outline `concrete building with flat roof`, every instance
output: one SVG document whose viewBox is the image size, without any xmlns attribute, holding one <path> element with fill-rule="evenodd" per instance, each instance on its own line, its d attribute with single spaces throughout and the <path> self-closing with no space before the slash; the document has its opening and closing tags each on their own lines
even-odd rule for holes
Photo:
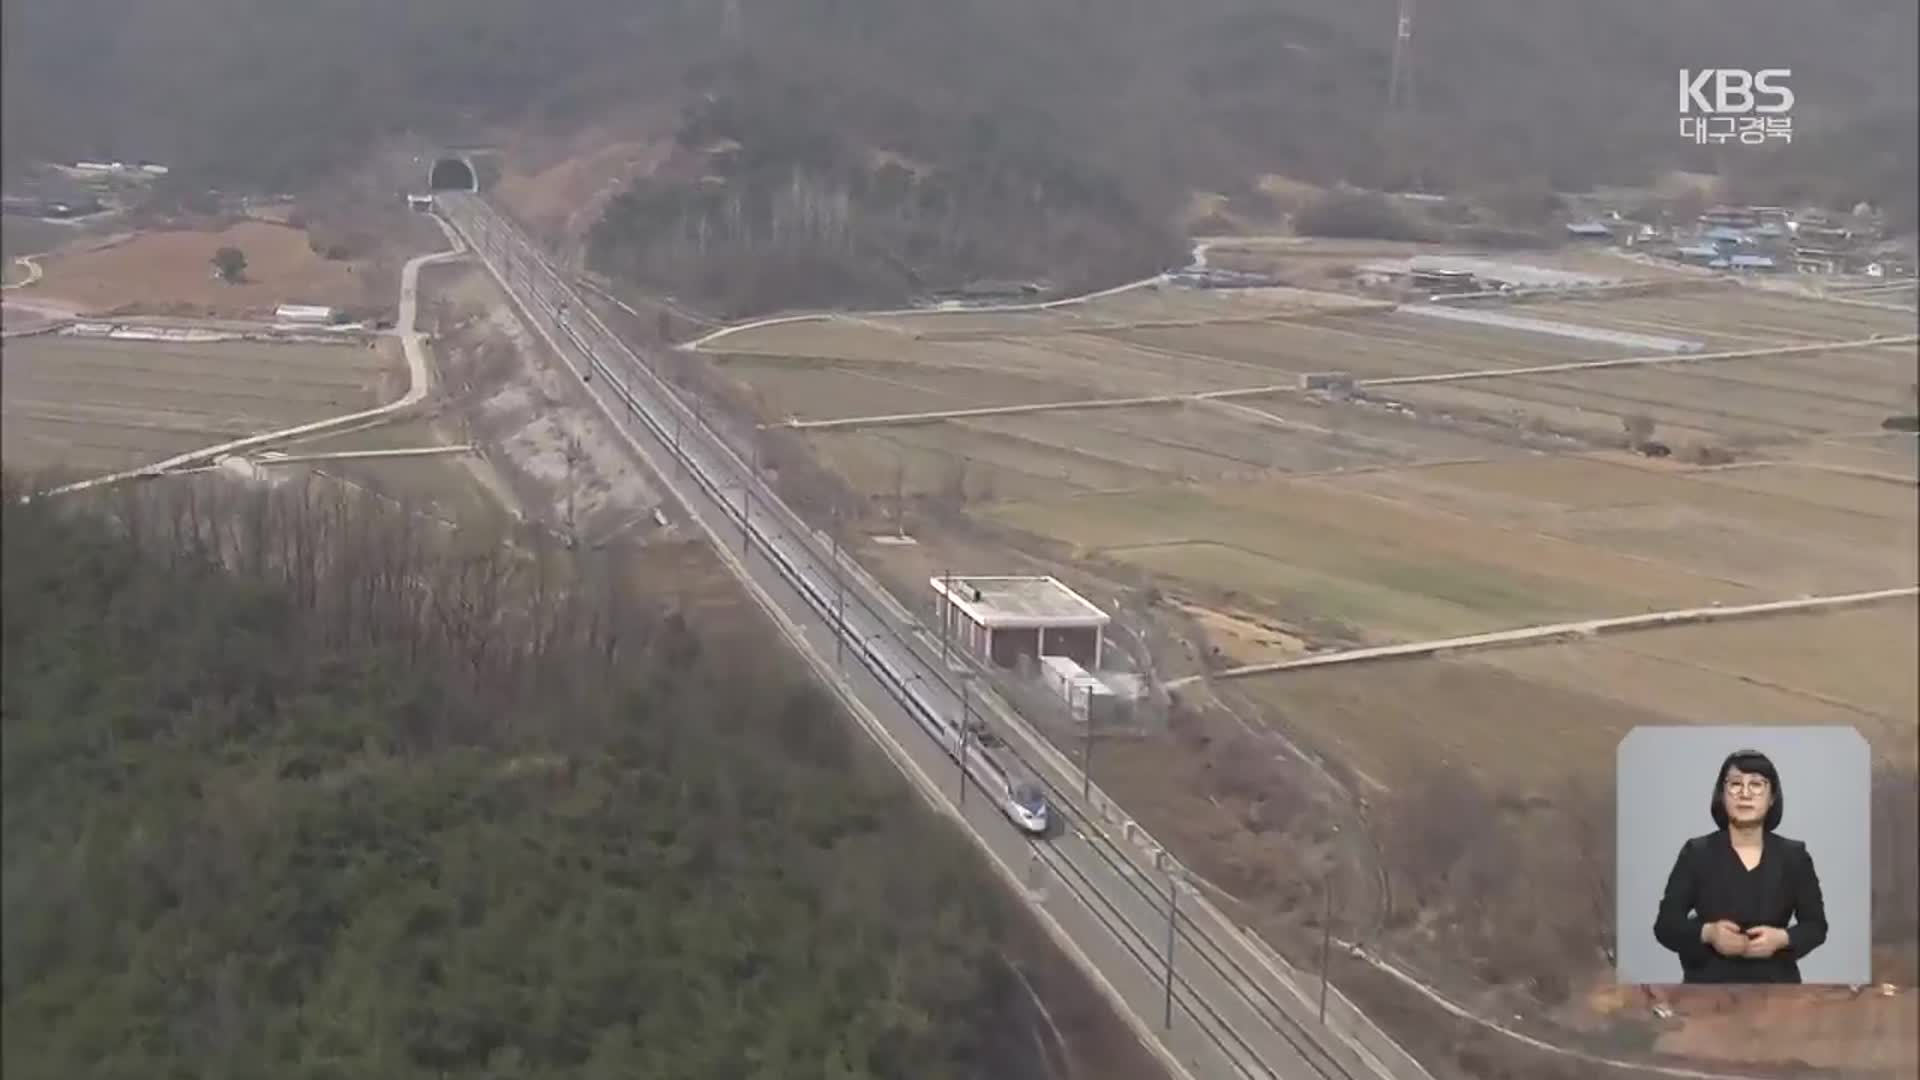
<svg viewBox="0 0 1920 1080">
<path fill-rule="evenodd" d="M 1100 670 L 1103 628 L 1110 622 L 1110 615 L 1051 576 L 959 576 L 930 578 L 943 620 L 942 635 L 952 646 L 1004 668 L 1018 665 L 1021 657 L 1065 656 L 1093 672 Z"/>
</svg>

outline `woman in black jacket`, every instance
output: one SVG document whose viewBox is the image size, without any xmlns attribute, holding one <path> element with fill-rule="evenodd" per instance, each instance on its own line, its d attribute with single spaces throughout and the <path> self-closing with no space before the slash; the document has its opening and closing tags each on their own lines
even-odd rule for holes
<svg viewBox="0 0 1920 1080">
<path fill-rule="evenodd" d="M 1686 983 L 1800 983 L 1798 960 L 1826 941 L 1827 927 L 1821 890 L 1813 861 L 1804 844 L 1775 833 L 1784 813 L 1784 794 L 1777 769 L 1765 755 L 1752 749 L 1729 754 L 1716 777 L 1710 810 L 1718 831 L 1688 840 L 1679 853 L 1665 889 L 1653 931 L 1658 942 L 1679 956 Z"/>
</svg>

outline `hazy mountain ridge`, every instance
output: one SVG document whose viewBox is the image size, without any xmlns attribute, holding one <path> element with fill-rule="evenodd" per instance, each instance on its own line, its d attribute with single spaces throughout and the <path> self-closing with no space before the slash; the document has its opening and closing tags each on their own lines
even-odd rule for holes
<svg viewBox="0 0 1920 1080">
<path fill-rule="evenodd" d="M 724 193 L 643 182 L 596 237 L 597 259 L 620 272 L 658 280 L 662 230 L 698 229 L 700 207 L 772 222 L 771 191 L 794 180 L 847 204 L 847 222 L 829 262 L 783 276 L 824 276 L 828 284 L 796 300 L 873 299 L 974 274 L 1079 277 L 1091 267 L 1112 274 L 1162 258 L 1177 209 L 1193 190 L 1243 191 L 1262 173 L 1391 188 L 1457 190 L 1519 183 L 1564 190 L 1638 181 L 1671 167 L 1717 172 L 1762 195 L 1886 203 L 1898 222 L 1914 220 L 1915 6 L 1893 0 L 1470 0 L 1421 7 L 1413 42 L 1414 109 L 1390 138 L 1385 100 L 1396 0 L 1191 0 L 1178 6 L 1122 0 L 421 0 L 397 6 L 362 0 L 308 6 L 283 0 L 7 0 L 5 106 L 7 157 L 155 157 L 220 185 L 289 187 L 348 160 L 383 136 L 460 137 L 489 126 L 560 131 L 637 104 L 676 103 L 694 123 L 711 98 L 729 103 L 771 145 L 743 145 Z M 1782 151 L 1690 147 L 1677 134 L 1675 73 L 1702 65 L 1793 68 L 1797 144 Z M 877 150 L 926 164 L 908 214 L 857 161 Z M 671 283 L 688 288 L 766 252 L 765 243 L 716 244 L 709 225 L 703 268 L 678 268 Z M 759 307 L 766 289 L 741 286 L 718 302 Z M 782 161 L 800 145 L 780 133 L 808 132 L 813 157 Z"/>
</svg>

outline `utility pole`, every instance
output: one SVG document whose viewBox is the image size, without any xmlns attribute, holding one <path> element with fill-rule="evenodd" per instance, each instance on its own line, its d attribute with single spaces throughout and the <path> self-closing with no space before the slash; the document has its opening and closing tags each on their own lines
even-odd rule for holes
<svg viewBox="0 0 1920 1080">
<path fill-rule="evenodd" d="M 830 537 L 832 544 L 831 558 L 833 567 L 836 593 L 835 628 L 836 646 L 836 667 L 843 671 L 846 630 L 844 615 L 844 583 L 839 554 L 840 508 L 836 500 L 832 509 Z"/>
<path fill-rule="evenodd" d="M 1092 801 L 1092 715 L 1087 715 L 1081 722 L 1081 786 L 1081 802 Z"/>
<path fill-rule="evenodd" d="M 757 482 L 759 465 L 759 446 L 757 436 L 751 438 L 750 470 L 743 485 L 743 554 L 747 552 L 750 544 L 750 502 L 753 485 Z"/>
<path fill-rule="evenodd" d="M 963 705 L 963 715 L 959 733 L 959 806 L 964 810 L 967 785 L 967 750 L 970 734 L 966 715 L 967 707 L 965 701 L 967 683 L 963 679 L 962 683 Z"/>
<path fill-rule="evenodd" d="M 583 454 L 583 448 L 577 436 L 569 436 L 564 448 L 567 490 L 566 513 L 567 543 L 570 549 L 578 547 L 578 534 L 576 512 L 576 496 L 575 469 Z"/>
<path fill-rule="evenodd" d="M 904 508 L 903 504 L 905 469 L 904 462 L 897 459 L 894 472 L 894 512 L 897 536 L 904 539 Z"/>
<path fill-rule="evenodd" d="M 1082 761 L 1083 783 L 1083 802 L 1090 802 L 1091 772 L 1091 750 L 1093 742 L 1091 703 L 1091 687 L 1086 687 L 1087 697 L 1087 706 L 1082 713 L 1083 729 L 1083 750 Z"/>
<path fill-rule="evenodd" d="M 942 605 L 942 631 L 941 638 L 943 667 L 949 664 L 949 639 L 953 610 L 952 590 L 953 584 L 951 570 L 947 569 L 943 574 Z"/>
<path fill-rule="evenodd" d="M 1173 1015 L 1173 982 L 1174 972 L 1173 965 L 1177 917 L 1177 889 L 1174 872 L 1170 867 L 1168 871 L 1168 922 L 1164 992 L 1164 1027 L 1170 1031 Z"/>
<path fill-rule="evenodd" d="M 1414 0 L 1399 0 L 1395 40 L 1390 63 L 1390 78 L 1388 90 L 1388 107 L 1390 111 L 1396 111 L 1410 104 L 1411 92 L 1409 66 L 1413 19 Z"/>
<path fill-rule="evenodd" d="M 961 680 L 963 716 L 963 729 L 970 730 L 971 722 L 970 695 L 971 673 L 962 673 Z"/>
<path fill-rule="evenodd" d="M 1413 150 L 1415 105 L 1411 51 L 1415 0 L 1399 0 L 1395 39 L 1392 52 L 1384 129 L 1384 146 L 1389 179 L 1394 183 L 1411 184 L 1415 189 L 1424 188 L 1424 174 Z"/>
<path fill-rule="evenodd" d="M 1319 1021 L 1324 1027 L 1328 986 L 1333 891 L 1331 870 L 1329 870 L 1323 889 L 1325 896 L 1325 908 L 1323 920 L 1323 939 L 1321 957 L 1321 983 L 1319 999 Z"/>
</svg>

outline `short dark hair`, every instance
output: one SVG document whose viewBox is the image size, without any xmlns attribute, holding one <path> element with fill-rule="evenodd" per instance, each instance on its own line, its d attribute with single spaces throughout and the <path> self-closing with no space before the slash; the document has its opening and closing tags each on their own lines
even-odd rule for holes
<svg viewBox="0 0 1920 1080">
<path fill-rule="evenodd" d="M 1771 791 L 1771 800 L 1763 827 L 1767 833 L 1777 829 L 1784 815 L 1784 789 L 1777 769 L 1767 755 L 1755 749 L 1742 749 L 1735 751 L 1724 760 L 1717 773 L 1710 805 L 1711 816 L 1718 828 L 1727 829 L 1729 822 L 1723 799 L 1724 786 L 1729 772 L 1736 768 L 1745 773 L 1759 775 L 1768 780 Z"/>
</svg>

